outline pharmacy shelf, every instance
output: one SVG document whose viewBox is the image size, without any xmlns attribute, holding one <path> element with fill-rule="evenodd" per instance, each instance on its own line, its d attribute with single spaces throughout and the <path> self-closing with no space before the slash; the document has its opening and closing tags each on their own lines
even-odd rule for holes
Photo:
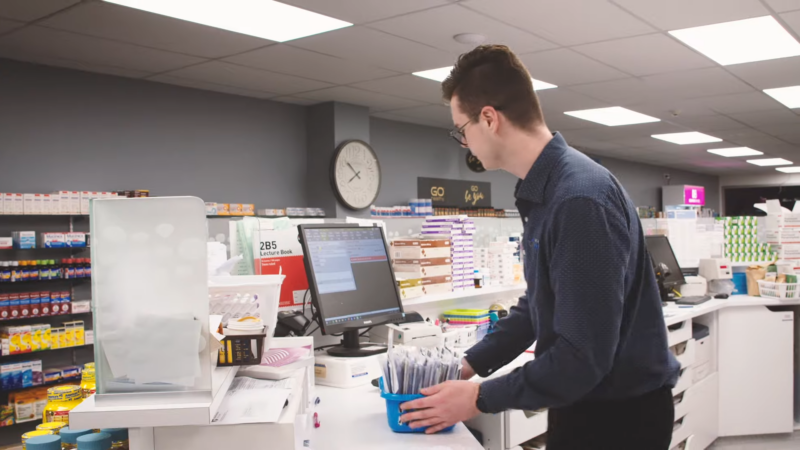
<svg viewBox="0 0 800 450">
<path fill-rule="evenodd" d="M 38 283 L 49 283 L 64 282 L 81 281 L 90 280 L 92 277 L 84 277 L 82 278 L 72 278 L 68 279 L 62 278 L 43 280 L 35 279 L 37 280 L 21 280 L 13 282 L 3 282 L 0 286 L 15 286 L 31 284 Z"/>
<path fill-rule="evenodd" d="M 89 250 L 91 247 L 55 247 L 53 248 L 28 248 L 24 249 L 10 248 L 6 248 L 0 249 L 0 252 L 20 252 L 37 251 L 48 250 L 46 251 L 63 250 L 72 250 L 76 251 L 85 250 Z"/>
<path fill-rule="evenodd" d="M 11 319 L 0 320 L 0 325 L 7 323 L 11 323 L 16 324 L 25 321 L 41 321 L 45 319 L 64 317 L 72 316 L 91 315 L 91 311 L 87 311 L 85 312 L 73 313 L 53 315 L 42 316 L 28 317 L 23 317 Z"/>
<path fill-rule="evenodd" d="M 33 389 L 46 387 L 57 386 L 63 384 L 76 383 L 80 384 L 81 380 L 80 376 L 68 379 L 59 379 L 58 381 L 46 383 L 39 385 L 32 386 L 14 389 L 0 389 L 0 395 L 6 394 L 14 392 L 18 392 L 25 391 Z M 25 423 L 24 421 L 19 423 Z"/>
<path fill-rule="evenodd" d="M 19 353 L 15 354 L 1 355 L 0 359 L 11 359 L 16 358 L 27 359 L 35 357 L 41 355 L 46 354 L 50 354 L 50 352 L 56 352 L 69 349 L 80 349 L 84 348 L 93 347 L 94 344 L 86 344 L 80 346 L 62 347 L 55 349 L 51 349 L 34 352 Z"/>
<path fill-rule="evenodd" d="M 494 286 L 455 292 L 451 292 L 440 294 L 430 295 L 404 300 L 403 301 L 403 306 L 411 306 L 438 302 L 452 300 L 468 299 L 473 300 L 494 300 L 501 296 L 509 297 L 523 295 L 527 287 L 527 283 L 521 283 L 511 286 Z"/>
<path fill-rule="evenodd" d="M 25 217 L 40 218 L 44 217 L 46 218 L 50 217 L 54 217 L 71 218 L 69 217 L 78 218 L 89 217 L 89 214 L 0 214 L 0 219 L 7 217 Z"/>
<path fill-rule="evenodd" d="M 256 218 L 277 219 L 283 218 L 294 219 L 325 219 L 327 216 L 277 216 L 255 215 L 208 215 L 206 219 L 232 219 L 248 217 Z"/>
</svg>

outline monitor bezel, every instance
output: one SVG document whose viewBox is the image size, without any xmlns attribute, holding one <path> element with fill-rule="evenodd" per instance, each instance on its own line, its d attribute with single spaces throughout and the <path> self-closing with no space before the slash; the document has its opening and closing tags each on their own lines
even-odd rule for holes
<svg viewBox="0 0 800 450">
<path fill-rule="evenodd" d="M 680 280 L 666 281 L 663 283 L 665 287 L 676 287 L 686 283 L 682 268 L 675 254 L 668 236 L 662 235 L 650 235 L 645 237 L 645 245 L 651 262 L 651 266 L 655 269 L 655 265 L 658 263 L 663 263 L 663 261 L 655 261 L 655 260 L 649 246 L 647 245 L 647 241 L 653 239 L 665 239 L 667 244 L 671 252 L 681 278 Z"/>
<path fill-rule="evenodd" d="M 389 323 L 404 322 L 405 315 L 402 301 L 394 272 L 391 266 L 391 253 L 382 227 L 378 226 L 365 227 L 354 224 L 300 224 L 298 228 L 298 235 L 303 251 L 305 269 L 312 301 L 319 316 L 319 325 L 323 335 L 328 335 L 360 328 L 368 328 Z M 328 325 L 325 322 L 326 312 L 320 298 L 314 273 L 311 267 L 305 231 L 311 229 L 325 229 L 327 228 L 376 229 L 380 231 L 387 257 L 387 262 L 390 266 L 390 272 L 399 311 L 394 313 L 389 313 L 373 316 L 367 319 Z"/>
</svg>

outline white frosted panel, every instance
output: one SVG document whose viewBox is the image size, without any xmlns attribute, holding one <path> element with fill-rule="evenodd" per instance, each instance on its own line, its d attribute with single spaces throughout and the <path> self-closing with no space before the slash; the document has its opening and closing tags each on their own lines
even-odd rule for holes
<svg viewBox="0 0 800 450">
<path fill-rule="evenodd" d="M 203 200 L 193 197 L 163 197 L 155 198 L 93 200 L 91 221 L 96 353 L 98 365 L 98 394 L 126 392 L 201 391 L 211 389 L 210 356 L 208 346 L 207 227 Z"/>
</svg>

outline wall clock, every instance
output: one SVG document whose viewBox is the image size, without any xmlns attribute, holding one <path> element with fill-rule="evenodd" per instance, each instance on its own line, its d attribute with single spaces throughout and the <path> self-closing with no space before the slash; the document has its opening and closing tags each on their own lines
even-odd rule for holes
<svg viewBox="0 0 800 450">
<path fill-rule="evenodd" d="M 381 183 L 381 169 L 376 155 L 372 148 L 365 142 L 358 140 L 350 140 L 342 143 L 336 148 L 331 167 L 331 179 L 334 191 L 340 202 L 345 206 L 354 210 L 360 210 L 372 206 L 379 192 Z"/>
</svg>

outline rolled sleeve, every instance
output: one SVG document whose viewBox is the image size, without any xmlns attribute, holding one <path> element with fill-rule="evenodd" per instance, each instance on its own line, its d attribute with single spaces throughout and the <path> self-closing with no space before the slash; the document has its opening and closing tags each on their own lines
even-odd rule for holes
<svg viewBox="0 0 800 450">
<path fill-rule="evenodd" d="M 586 396 L 610 373 L 616 353 L 623 314 L 626 268 L 630 253 L 630 235 L 626 218 L 592 199 L 580 197 L 566 200 L 557 207 L 552 226 L 543 243 L 548 251 L 549 281 L 555 298 L 553 327 L 556 337 L 553 345 L 535 359 L 508 375 L 484 382 L 481 389 L 488 411 L 497 412 L 507 409 L 534 409 L 569 405 Z"/>
</svg>

